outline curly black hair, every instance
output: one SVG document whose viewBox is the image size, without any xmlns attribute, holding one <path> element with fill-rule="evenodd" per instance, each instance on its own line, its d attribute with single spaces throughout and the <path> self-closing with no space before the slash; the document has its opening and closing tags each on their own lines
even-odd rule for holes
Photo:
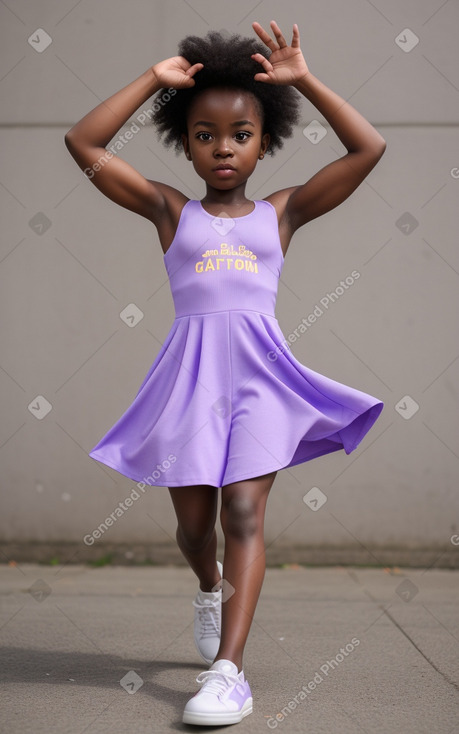
<svg viewBox="0 0 459 734">
<path fill-rule="evenodd" d="M 300 96 L 291 85 L 274 85 L 254 80 L 254 74 L 264 71 L 260 63 L 251 58 L 251 54 L 259 53 L 268 58 L 270 53 L 263 44 L 255 39 L 242 37 L 238 34 L 229 34 L 225 32 L 209 31 L 206 37 L 186 36 L 179 44 L 178 53 L 192 65 L 199 62 L 203 63 L 203 68 L 194 75 L 195 85 L 189 88 L 176 90 L 174 95 L 169 94 L 171 90 L 162 89 L 154 96 L 152 123 L 156 126 L 159 139 L 166 133 L 163 143 L 168 148 L 174 145 L 176 155 L 183 151 L 181 133 L 187 134 L 187 110 L 195 95 L 207 88 L 216 87 L 228 87 L 246 91 L 254 95 L 261 115 L 263 128 L 262 134 L 269 133 L 270 141 L 266 153 L 272 156 L 277 149 L 283 148 L 283 138 L 291 137 L 293 133 L 293 126 L 298 123 L 300 115 Z"/>
</svg>

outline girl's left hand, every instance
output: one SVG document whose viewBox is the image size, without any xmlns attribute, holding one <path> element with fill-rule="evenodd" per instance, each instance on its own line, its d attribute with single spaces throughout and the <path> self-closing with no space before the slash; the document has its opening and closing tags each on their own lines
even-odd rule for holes
<svg viewBox="0 0 459 734">
<path fill-rule="evenodd" d="M 271 21 L 270 24 L 278 43 L 272 40 L 268 34 L 258 22 L 253 22 L 252 26 L 259 37 L 272 52 L 268 59 L 258 52 L 250 56 L 262 65 L 265 73 L 258 73 L 254 75 L 254 80 L 272 84 L 287 85 L 293 85 L 308 74 L 309 70 L 300 48 L 298 24 L 294 23 L 293 28 L 292 45 L 288 46 L 276 21 Z"/>
</svg>

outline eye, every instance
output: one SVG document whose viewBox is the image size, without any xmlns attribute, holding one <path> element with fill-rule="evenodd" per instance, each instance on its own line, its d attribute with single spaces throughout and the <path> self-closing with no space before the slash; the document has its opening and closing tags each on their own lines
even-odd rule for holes
<svg viewBox="0 0 459 734">
<path fill-rule="evenodd" d="M 235 136 L 238 142 L 244 142 L 249 138 L 251 137 L 251 134 L 247 132 L 243 131 L 240 131 L 235 134 Z M 201 132 L 196 134 L 196 138 L 203 141 L 204 142 L 208 142 L 212 136 L 211 135 L 210 133 L 206 132 Z M 244 136 L 241 138 L 236 136 Z M 203 138 L 202 136 L 208 136 Z"/>
</svg>

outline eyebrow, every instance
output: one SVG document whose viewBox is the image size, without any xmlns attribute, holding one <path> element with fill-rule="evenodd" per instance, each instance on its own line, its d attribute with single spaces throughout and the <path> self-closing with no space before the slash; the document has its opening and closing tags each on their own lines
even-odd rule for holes
<svg viewBox="0 0 459 734">
<path fill-rule="evenodd" d="M 229 124 L 233 125 L 231 126 L 250 125 L 254 127 L 256 126 L 251 122 L 252 121 L 247 120 L 240 120 Z M 194 123 L 193 127 L 200 125 L 208 126 L 212 127 L 216 127 L 216 124 L 212 122 L 208 121 L 202 121 L 202 120 Z"/>
</svg>

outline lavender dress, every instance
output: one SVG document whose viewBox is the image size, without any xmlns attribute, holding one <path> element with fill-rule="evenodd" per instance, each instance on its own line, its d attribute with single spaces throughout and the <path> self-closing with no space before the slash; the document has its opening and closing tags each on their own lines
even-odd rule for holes
<svg viewBox="0 0 459 734">
<path fill-rule="evenodd" d="M 162 486 L 211 485 L 216 487 L 286 468 L 343 448 L 348 455 L 357 447 L 382 412 L 383 401 L 331 379 L 304 366 L 292 355 L 275 315 L 278 284 L 284 262 L 275 208 L 267 201 L 257 199 L 253 212 L 234 219 L 217 218 L 205 211 L 199 200 L 189 200 L 183 208 L 174 240 L 163 257 L 175 306 L 175 319 L 156 358 L 128 409 L 88 455 L 144 485 Z"/>
</svg>

